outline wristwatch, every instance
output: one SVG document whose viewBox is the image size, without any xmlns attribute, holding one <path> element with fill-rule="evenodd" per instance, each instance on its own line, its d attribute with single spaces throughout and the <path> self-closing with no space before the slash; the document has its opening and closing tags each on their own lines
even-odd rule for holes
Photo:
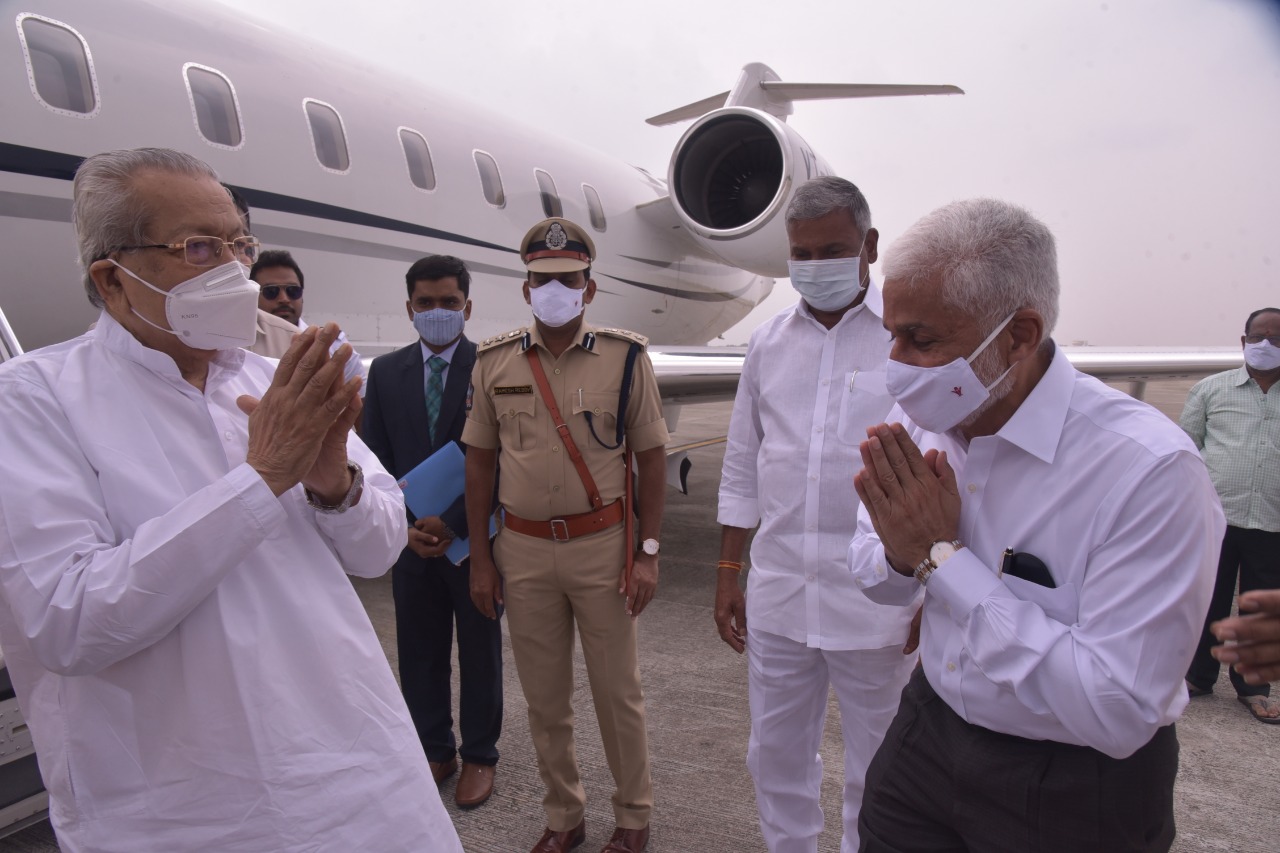
<svg viewBox="0 0 1280 853">
<path fill-rule="evenodd" d="M 356 462 L 348 461 L 347 466 L 352 476 L 351 486 L 341 501 L 336 505 L 331 506 L 321 503 L 312 492 L 304 487 L 305 496 L 309 505 L 318 512 L 326 514 L 341 514 L 355 504 L 363 485 L 364 479 L 362 468 Z"/>
<path fill-rule="evenodd" d="M 660 549 L 659 541 L 655 539 L 650 538 L 642 541 L 640 548 L 646 555 L 655 556 L 659 553 Z"/>
<path fill-rule="evenodd" d="M 931 545 L 929 555 L 915 567 L 913 574 L 917 581 L 924 585 L 931 575 L 935 571 L 945 562 L 953 556 L 964 544 L 958 539 L 953 541 L 937 540 Z"/>
</svg>

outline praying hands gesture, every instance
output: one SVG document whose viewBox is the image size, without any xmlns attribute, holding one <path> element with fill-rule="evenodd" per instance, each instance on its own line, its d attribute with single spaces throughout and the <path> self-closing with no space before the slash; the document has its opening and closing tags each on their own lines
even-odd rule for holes
<svg viewBox="0 0 1280 853">
<path fill-rule="evenodd" d="M 854 477 L 855 488 L 885 549 L 885 554 L 893 570 L 910 577 L 915 567 L 927 557 L 933 542 L 954 540 L 958 536 L 961 502 L 954 472 L 947 461 L 945 452 L 930 450 L 923 455 L 900 423 L 878 425 L 868 428 L 868 440 L 860 444 L 864 468 Z"/>
<path fill-rule="evenodd" d="M 345 343 L 330 357 L 329 348 L 340 332 L 336 324 L 330 323 L 322 327 L 311 327 L 298 334 L 280 361 L 271 384 L 260 400 L 248 395 L 237 398 L 237 406 L 249 415 L 247 460 L 277 496 L 301 482 L 320 500 L 327 504 L 339 503 L 351 486 L 352 476 L 347 466 L 346 443 L 349 432 L 359 418 L 362 405 L 358 392 L 362 380 L 358 377 L 344 382 L 344 367 L 354 351 Z"/>
</svg>

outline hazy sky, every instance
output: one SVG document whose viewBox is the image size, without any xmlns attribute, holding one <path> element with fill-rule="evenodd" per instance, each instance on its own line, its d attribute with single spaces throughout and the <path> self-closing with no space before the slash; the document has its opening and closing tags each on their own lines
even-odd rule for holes
<svg viewBox="0 0 1280 853">
<path fill-rule="evenodd" d="M 1046 221 L 1057 235 L 1064 306 L 1056 338 L 1102 345 L 1235 344 L 1247 312 L 1280 299 L 1280 6 L 1258 0 L 964 0 L 896 0 L 889 2 L 670 0 L 603 2 L 596 0 L 424 2 L 415 0 L 228 0 L 230 4 L 501 112 L 517 121 L 540 124 L 665 176 L 672 148 L 687 124 L 656 130 L 642 119 L 730 88 L 743 64 L 759 60 L 794 82 L 955 83 L 965 96 L 802 103 L 789 120 L 838 173 L 860 185 L 870 201 L 883 252 L 916 218 L 953 199 L 987 194 L 1021 204 Z M 796 298 L 782 280 L 773 295 L 725 338 L 738 343 L 754 325 Z M 548 90 L 560 92 L 555 110 L 546 109 Z"/>
</svg>

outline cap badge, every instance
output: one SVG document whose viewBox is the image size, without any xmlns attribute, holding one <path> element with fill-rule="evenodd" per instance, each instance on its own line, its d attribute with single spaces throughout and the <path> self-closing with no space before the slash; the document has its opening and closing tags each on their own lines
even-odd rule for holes
<svg viewBox="0 0 1280 853">
<path fill-rule="evenodd" d="M 545 238 L 545 243 L 548 249 L 556 251 L 563 249 L 568 245 L 568 236 L 560 223 L 553 223 L 550 227 Z"/>
</svg>

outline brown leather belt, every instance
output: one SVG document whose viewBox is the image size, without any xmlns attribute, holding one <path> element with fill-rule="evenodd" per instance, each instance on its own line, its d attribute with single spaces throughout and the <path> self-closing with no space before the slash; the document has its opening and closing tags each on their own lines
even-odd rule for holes
<svg viewBox="0 0 1280 853">
<path fill-rule="evenodd" d="M 504 526 L 520 534 L 555 541 L 565 541 L 604 530 L 621 522 L 624 518 L 624 501 L 619 499 L 599 510 L 542 521 L 525 520 L 504 509 Z"/>
</svg>

